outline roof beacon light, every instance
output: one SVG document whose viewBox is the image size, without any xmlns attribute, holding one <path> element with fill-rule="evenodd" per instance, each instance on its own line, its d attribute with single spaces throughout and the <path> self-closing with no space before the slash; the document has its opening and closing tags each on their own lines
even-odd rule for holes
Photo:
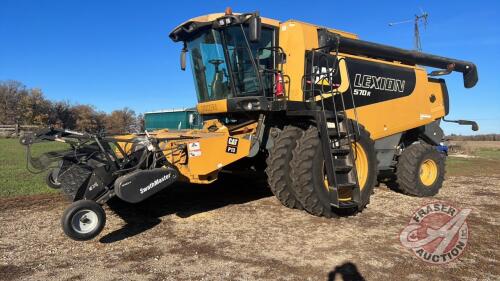
<svg viewBox="0 0 500 281">
<path fill-rule="evenodd" d="M 225 15 L 232 15 L 232 8 L 231 7 L 227 7 L 225 10 Z"/>
</svg>

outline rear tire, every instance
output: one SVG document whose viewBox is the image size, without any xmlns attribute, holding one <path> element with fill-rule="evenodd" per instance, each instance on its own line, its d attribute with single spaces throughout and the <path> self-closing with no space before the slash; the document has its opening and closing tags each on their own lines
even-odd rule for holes
<svg viewBox="0 0 500 281">
<path fill-rule="evenodd" d="M 294 189 L 297 194 L 300 201 L 305 210 L 314 215 L 328 217 L 336 217 L 341 209 L 334 210 L 330 203 L 329 192 L 324 182 L 324 159 L 318 131 L 316 127 L 310 126 L 304 133 L 302 137 L 298 140 L 297 145 L 293 153 L 292 165 L 292 170 Z M 364 181 L 364 185 L 361 189 L 361 203 L 360 210 L 364 208 L 368 203 L 374 187 L 376 183 L 377 163 L 373 140 L 370 138 L 370 134 L 365 130 L 363 126 L 359 125 L 360 131 L 357 142 L 363 149 L 365 153 L 367 166 Z M 358 209 L 347 212 L 341 211 L 342 214 L 354 214 Z"/>
<path fill-rule="evenodd" d="M 445 172 L 445 158 L 436 148 L 428 144 L 422 143 L 414 143 L 405 149 L 399 157 L 396 167 L 395 179 L 387 184 L 390 188 L 400 191 L 405 194 L 420 197 L 432 196 L 438 193 L 443 184 Z"/>
<path fill-rule="evenodd" d="M 93 201 L 87 200 L 81 200 L 73 203 L 65 210 L 61 219 L 61 223 L 64 233 L 73 240 L 80 241 L 84 241 L 92 239 L 98 235 L 104 228 L 106 221 L 106 216 L 104 210 L 100 205 Z"/>
<path fill-rule="evenodd" d="M 278 200 L 285 206 L 290 208 L 303 209 L 302 205 L 300 204 L 292 187 L 291 170 L 290 164 L 292 159 L 292 153 L 297 144 L 297 140 L 302 136 L 303 130 L 297 127 L 288 124 L 274 139 L 274 144 L 273 148 L 269 150 L 269 155 L 266 161 L 267 163 L 266 173 L 268 177 L 268 184 L 271 190 Z"/>
</svg>

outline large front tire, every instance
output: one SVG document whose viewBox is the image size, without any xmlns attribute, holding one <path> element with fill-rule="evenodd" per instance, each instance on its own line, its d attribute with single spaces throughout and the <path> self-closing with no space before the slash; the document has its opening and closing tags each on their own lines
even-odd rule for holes
<svg viewBox="0 0 500 281">
<path fill-rule="evenodd" d="M 296 146 L 298 139 L 302 136 L 303 130 L 297 127 L 288 124 L 274 139 L 274 144 L 273 148 L 269 150 L 269 155 L 266 161 L 267 165 L 266 172 L 268 179 L 268 183 L 271 190 L 278 200 L 285 206 L 290 208 L 303 209 L 292 188 L 291 170 L 290 163 L 292 159 L 292 153 Z"/>
<path fill-rule="evenodd" d="M 293 154 L 292 164 L 293 186 L 303 207 L 310 213 L 317 216 L 332 217 L 338 216 L 332 207 L 329 192 L 331 192 L 325 184 L 324 167 L 324 159 L 318 131 L 316 127 L 310 126 L 299 140 Z M 374 141 L 370 138 L 370 134 L 365 130 L 363 126 L 359 125 L 360 133 L 352 153 L 356 153 L 356 149 L 363 150 L 363 153 L 357 153 L 356 157 L 363 157 L 365 158 L 356 160 L 356 164 L 363 163 L 363 167 L 357 169 L 364 171 L 358 174 L 358 181 L 363 184 L 360 188 L 361 192 L 361 201 L 360 208 L 351 211 L 355 212 L 364 208 L 368 203 L 376 182 L 377 167 L 377 163 L 374 145 Z M 339 191 L 339 200 L 347 201 L 351 199 L 349 195 L 344 192 Z"/>
</svg>

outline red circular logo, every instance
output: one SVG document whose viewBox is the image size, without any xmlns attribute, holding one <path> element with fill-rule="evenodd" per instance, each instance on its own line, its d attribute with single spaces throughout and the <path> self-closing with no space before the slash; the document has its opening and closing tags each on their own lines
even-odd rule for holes
<svg viewBox="0 0 500 281">
<path fill-rule="evenodd" d="M 459 209 L 445 202 L 433 202 L 419 208 L 412 216 L 408 225 L 402 231 L 399 238 L 403 246 L 412 250 L 416 256 L 426 262 L 434 264 L 444 264 L 452 261 L 458 258 L 464 251 L 467 245 L 469 234 L 466 218 L 471 213 L 472 209 Z"/>
</svg>

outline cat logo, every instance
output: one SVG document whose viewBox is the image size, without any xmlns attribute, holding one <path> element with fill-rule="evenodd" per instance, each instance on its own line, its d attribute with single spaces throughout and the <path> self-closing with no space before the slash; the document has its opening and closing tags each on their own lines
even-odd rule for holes
<svg viewBox="0 0 500 281">
<path fill-rule="evenodd" d="M 237 149 L 239 140 L 240 139 L 236 138 L 229 137 L 227 142 L 226 153 L 236 154 L 237 153 Z"/>
</svg>

